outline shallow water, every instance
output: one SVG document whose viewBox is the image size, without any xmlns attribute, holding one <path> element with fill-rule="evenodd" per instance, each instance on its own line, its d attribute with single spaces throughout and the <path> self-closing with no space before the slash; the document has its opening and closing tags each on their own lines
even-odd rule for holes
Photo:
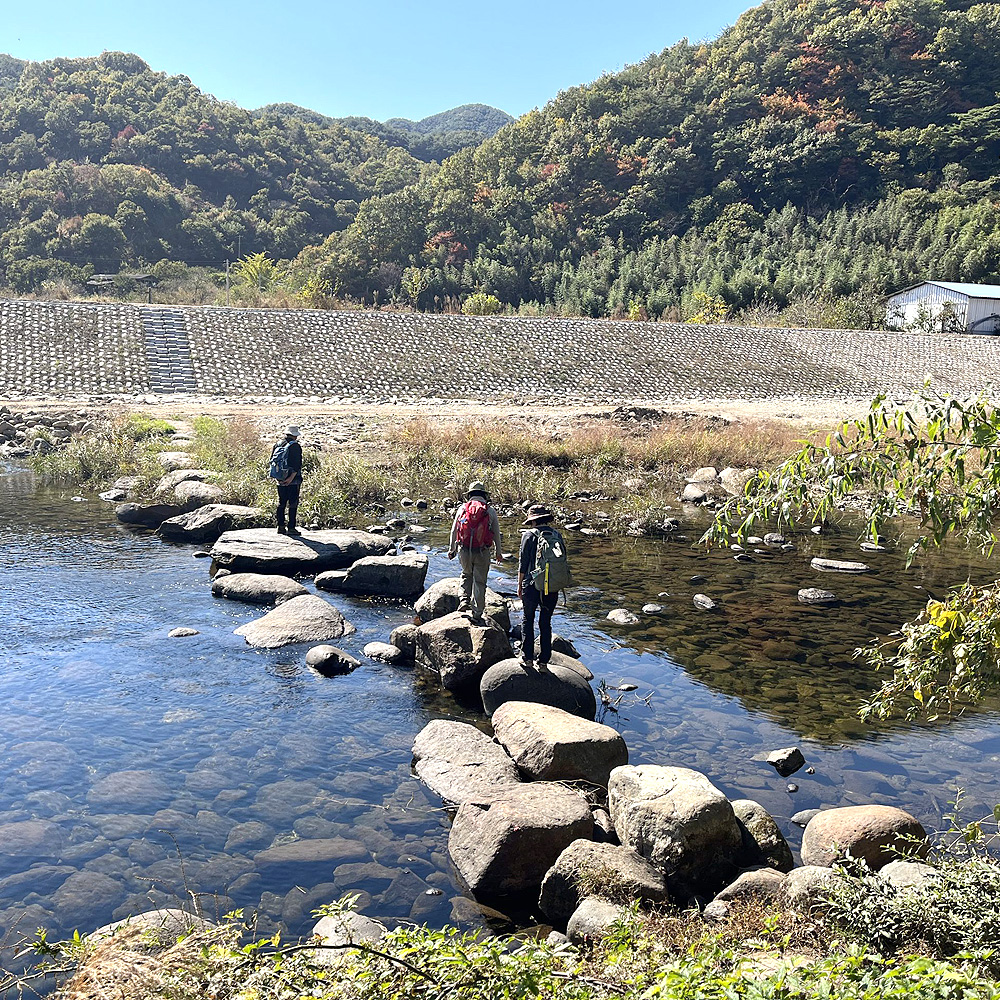
<svg viewBox="0 0 1000 1000">
<path fill-rule="evenodd" d="M 386 920 L 482 922 L 449 865 L 446 847 L 448 818 L 439 800 L 411 776 L 411 740 L 429 719 L 440 715 L 485 722 L 415 671 L 368 662 L 349 677 L 323 678 L 304 668 L 303 647 L 254 652 L 232 630 L 262 611 L 210 597 L 207 560 L 192 559 L 193 546 L 172 546 L 115 525 L 111 509 L 92 496 L 75 503 L 72 490 L 38 488 L 29 474 L 11 468 L 0 476 L 0 525 L 3 691 L 0 714 L 0 935 L 50 926 L 52 938 L 159 905 L 199 902 L 207 916 L 238 907 L 259 913 L 258 928 L 306 932 L 315 907 L 349 891 L 361 892 L 361 909 Z M 900 805 L 937 829 L 961 786 L 971 819 L 1000 802 L 1000 729 L 994 704 L 947 726 L 861 725 L 855 709 L 877 680 L 850 656 L 856 646 L 895 627 L 950 579 L 989 580 L 988 570 L 961 550 L 938 553 L 906 572 L 899 553 L 860 556 L 853 536 L 801 535 L 797 551 L 745 564 L 677 542 L 568 536 L 578 588 L 558 613 L 556 631 L 573 639 L 599 682 L 638 685 L 602 713 L 626 738 L 634 762 L 674 763 L 703 770 L 731 797 L 754 797 L 773 813 L 795 848 L 802 833 L 787 821 L 800 808 L 882 801 Z M 334 598 L 359 631 L 342 642 L 354 654 L 412 616 L 405 606 Z M 254 858 L 262 849 L 298 838 L 331 840 L 331 858 L 309 866 L 263 866 Z M 768 750 L 797 743 L 817 773 L 794 775 L 795 793 L 760 759 Z M 876 571 L 862 578 L 813 572 L 808 559 L 817 554 L 866 559 Z M 603 619 L 614 606 L 637 610 L 650 600 L 665 611 L 632 627 L 612 626 Z M 832 610 L 798 605 L 795 592 L 802 586 L 826 586 L 843 598 Z M 452 574 L 454 566 L 435 548 L 427 582 Z M 690 598 L 700 590 L 719 602 L 715 613 L 696 612 Z M 196 637 L 169 640 L 166 632 L 181 624 L 199 629 Z M 514 589 L 507 570 L 493 573 L 496 590 Z M 419 538 L 441 541 L 441 523 L 432 532 Z"/>
</svg>

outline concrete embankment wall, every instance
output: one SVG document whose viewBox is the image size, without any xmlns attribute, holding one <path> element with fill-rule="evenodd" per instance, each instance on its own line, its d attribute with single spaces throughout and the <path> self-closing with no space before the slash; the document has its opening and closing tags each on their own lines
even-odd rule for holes
<svg viewBox="0 0 1000 1000">
<path fill-rule="evenodd" d="M 325 400 L 533 400 L 588 403 L 641 400 L 742 399 L 799 396 L 824 399 L 908 393 L 930 378 L 935 388 L 965 395 L 1000 385 L 1000 338 L 847 331 L 791 330 L 608 321 L 465 317 L 400 313 L 252 310 L 203 307 L 157 307 L 13 300 L 0 302 L 0 395 L 62 396 L 188 394 L 265 400 L 288 397 Z"/>
</svg>

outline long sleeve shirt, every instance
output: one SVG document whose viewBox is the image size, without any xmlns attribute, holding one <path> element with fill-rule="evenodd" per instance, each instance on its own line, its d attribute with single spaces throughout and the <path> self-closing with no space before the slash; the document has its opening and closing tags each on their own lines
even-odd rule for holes
<svg viewBox="0 0 1000 1000">
<path fill-rule="evenodd" d="M 502 540 L 497 512 L 491 504 L 487 504 L 489 530 L 492 534 L 495 553 L 497 560 L 502 559 Z M 458 548 L 457 536 L 459 521 L 465 506 L 464 502 L 457 510 L 450 533 L 449 546 L 449 552 L 455 553 Z"/>
</svg>

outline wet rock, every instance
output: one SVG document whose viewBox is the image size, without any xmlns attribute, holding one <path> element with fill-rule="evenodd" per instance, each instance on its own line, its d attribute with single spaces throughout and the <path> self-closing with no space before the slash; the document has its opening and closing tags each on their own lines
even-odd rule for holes
<svg viewBox="0 0 1000 1000">
<path fill-rule="evenodd" d="M 204 918 L 175 907 L 166 907 L 137 913 L 104 925 L 87 935 L 88 942 L 92 944 L 111 936 L 120 928 L 139 929 L 143 931 L 145 940 L 163 949 L 175 944 L 180 935 L 210 929 L 216 925 Z"/>
<path fill-rule="evenodd" d="M 818 815 L 821 810 L 817 808 L 800 810 L 791 816 L 790 821 L 796 825 L 804 828 L 814 816 Z"/>
<path fill-rule="evenodd" d="M 461 582 L 460 577 L 450 577 L 436 582 L 417 600 L 414 606 L 415 612 L 424 623 L 455 613 L 458 609 L 462 598 Z M 485 616 L 489 619 L 507 635 L 510 631 L 510 617 L 508 601 L 491 589 L 487 587 L 486 598 Z"/>
<path fill-rule="evenodd" d="M 168 631 L 168 637 L 172 638 L 187 637 L 194 636 L 200 634 L 198 630 L 188 627 L 177 627 Z"/>
<path fill-rule="evenodd" d="M 611 774 L 608 789 L 609 811 L 622 844 L 633 848 L 660 870 L 676 876 L 683 890 L 716 889 L 737 874 L 736 859 L 742 846 L 742 835 L 731 804 L 703 773 L 685 768 L 651 765 L 617 767 Z"/>
<path fill-rule="evenodd" d="M 602 940 L 616 923 L 627 915 L 627 911 L 621 906 L 603 899 L 592 896 L 582 901 L 567 923 L 567 936 L 572 943 L 578 945 L 588 942 L 593 943 Z"/>
<path fill-rule="evenodd" d="M 872 553 L 883 553 L 889 550 L 887 547 L 883 545 L 868 541 L 864 541 L 859 544 L 862 551 Z"/>
<path fill-rule="evenodd" d="M 794 865 L 792 852 L 773 817 L 756 801 L 748 799 L 738 799 L 731 802 L 741 832 L 742 848 L 738 861 L 741 868 L 762 864 L 781 872 L 789 872 Z"/>
<path fill-rule="evenodd" d="M 133 503 L 123 503 L 116 508 L 116 518 L 123 524 L 157 529 L 165 520 L 178 516 L 184 512 L 180 505 L 164 503 L 145 504 Z"/>
<path fill-rule="evenodd" d="M 415 660 L 417 664 L 438 672 L 444 687 L 453 690 L 476 682 L 491 665 L 510 657 L 512 651 L 506 633 L 487 620 L 486 624 L 478 625 L 461 613 L 453 613 L 418 626 L 415 647 Z"/>
<path fill-rule="evenodd" d="M 521 780 L 518 769 L 506 752 L 483 732 L 471 725 L 450 720 L 438 719 L 427 724 L 416 737 L 413 746 L 414 769 L 418 777 L 447 802 L 459 804 L 471 797 L 484 795 L 497 785 L 516 784 Z"/>
<path fill-rule="evenodd" d="M 365 532 L 345 530 L 303 530 L 300 537 L 277 534 L 272 528 L 227 531 L 216 542 L 211 551 L 212 557 L 218 566 L 236 572 L 258 572 L 308 576 L 330 569 L 345 568 L 363 557 L 386 554 L 395 547 L 391 540 Z"/>
<path fill-rule="evenodd" d="M 657 615 L 663 612 L 663 606 L 655 603 L 650 603 L 643 605 L 642 610 L 643 614 L 650 615 Z"/>
<path fill-rule="evenodd" d="M 419 626 L 407 623 L 394 629 L 390 636 L 390 642 L 401 651 L 403 659 L 407 661 L 414 661 L 416 652 L 416 640 Z"/>
<path fill-rule="evenodd" d="M 926 852 L 926 831 L 912 815 L 898 808 L 884 805 L 861 805 L 824 810 L 810 820 L 804 831 L 801 854 L 804 865 L 830 866 L 847 855 L 866 862 L 873 870 L 877 870 L 897 858 L 901 850 L 911 854 L 915 849 Z"/>
<path fill-rule="evenodd" d="M 285 601 L 260 619 L 243 625 L 234 630 L 235 634 L 243 636 L 249 645 L 265 648 L 275 648 L 298 642 L 321 642 L 342 637 L 355 631 L 354 626 L 345 620 L 340 611 L 323 599 L 315 595 L 308 594 Z"/>
<path fill-rule="evenodd" d="M 538 902 L 539 907 L 548 919 L 557 924 L 565 923 L 585 898 L 596 895 L 618 902 L 637 900 L 660 904 L 669 900 L 665 876 L 630 848 L 578 839 L 564 849 L 544 877 Z"/>
<path fill-rule="evenodd" d="M 403 662 L 407 659 L 403 652 L 398 646 L 388 643 L 376 641 L 365 644 L 363 654 L 370 659 L 390 664 L 397 664 Z"/>
<path fill-rule="evenodd" d="M 862 574 L 870 572 L 870 567 L 865 563 L 814 557 L 810 564 L 811 568 L 820 572 L 836 572 L 848 574 Z"/>
<path fill-rule="evenodd" d="M 506 750 L 524 777 L 530 781 L 581 780 L 606 789 L 611 769 L 628 763 L 628 751 L 622 736 L 610 727 L 586 720 L 559 708 L 530 702 L 507 701 L 493 713 L 492 720 L 496 739 Z"/>
<path fill-rule="evenodd" d="M 307 665 L 325 676 L 332 676 L 349 673 L 361 666 L 361 662 L 346 652 L 334 646 L 327 644 L 323 644 L 312 647 L 307 651 L 305 659 Z"/>
<path fill-rule="evenodd" d="M 517 658 L 509 658 L 496 663 L 487 670 L 480 681 L 480 692 L 486 712 L 491 715 L 503 704 L 509 701 L 532 702 L 555 707 L 585 719 L 593 719 L 596 714 L 596 698 L 590 684 L 576 671 L 553 662 L 544 670 L 523 667 Z"/>
<path fill-rule="evenodd" d="M 163 779 L 149 771 L 135 770 L 126 770 L 113 773 L 95 782 L 87 795 L 87 800 L 92 809 L 99 810 L 104 809 L 127 808 L 138 812 L 147 811 L 151 813 L 158 808 L 167 804 L 172 796 L 169 787 Z"/>
<path fill-rule="evenodd" d="M 259 821 L 253 820 L 236 824 L 230 831 L 225 844 L 224 850 L 228 853 L 241 853 L 251 849 L 263 848 L 271 844 L 275 835 L 274 829 L 268 825 Z"/>
<path fill-rule="evenodd" d="M 125 892 L 121 883 L 105 874 L 87 871 L 80 871 L 69 876 L 66 880 L 52 896 L 53 909 L 60 915 L 60 921 L 64 926 L 77 928 L 82 926 L 86 927 L 94 912 L 111 912 L 124 898 Z"/>
<path fill-rule="evenodd" d="M 706 595 L 700 593 L 694 595 L 693 600 L 694 607 L 700 610 L 709 611 L 714 610 L 717 606 L 716 602 Z"/>
<path fill-rule="evenodd" d="M 784 886 L 786 899 L 790 908 L 799 913 L 809 913 L 824 906 L 826 893 L 830 890 L 838 877 L 834 870 L 826 866 L 805 865 L 789 871 Z"/>
<path fill-rule="evenodd" d="M 274 574 L 240 573 L 228 573 L 214 577 L 212 584 L 212 594 L 217 597 L 251 604 L 276 605 L 309 593 L 303 585 L 290 577 Z"/>
<path fill-rule="evenodd" d="M 765 761 L 774 768 L 780 776 L 787 777 L 796 772 L 805 765 L 805 759 L 798 747 L 789 747 L 771 751 Z"/>
<path fill-rule="evenodd" d="M 0 856 L 39 859 L 61 857 L 66 840 L 65 832 L 60 826 L 47 820 L 31 819 L 0 824 Z"/>
<path fill-rule="evenodd" d="M 629 610 L 620 608 L 610 611 L 607 615 L 607 620 L 619 625 L 633 625 L 639 622 L 639 617 Z"/>
<path fill-rule="evenodd" d="M 500 894 L 538 890 L 546 874 L 563 850 L 576 840 L 590 838 L 594 826 L 589 806 L 580 794 L 560 784 L 545 781 L 519 785 L 499 786 L 486 795 L 467 799 L 458 810 L 449 835 L 449 852 L 458 870 L 473 892 Z"/>
<path fill-rule="evenodd" d="M 331 872 L 338 865 L 346 862 L 367 860 L 371 859 L 367 850 L 359 841 L 338 838 L 301 839 L 271 847 L 255 855 L 253 860 L 257 867 L 265 871 L 278 868 L 287 869 L 291 872 L 318 866 Z"/>
<path fill-rule="evenodd" d="M 356 561 L 345 571 L 329 571 L 318 575 L 315 581 L 317 588 L 353 594 L 400 598 L 408 598 L 422 593 L 429 562 L 427 556 L 411 552 L 400 555 L 369 556 Z"/>
<path fill-rule="evenodd" d="M 0 880 L 0 902 L 19 902 L 30 893 L 36 893 L 42 896 L 50 896 L 76 869 L 70 866 L 36 863 L 25 871 L 18 872 Z"/>
<path fill-rule="evenodd" d="M 227 531 L 237 529 L 255 527 L 265 522 L 266 516 L 260 508 L 231 504 L 225 504 L 212 502 L 185 513 L 161 521 L 156 533 L 165 539 L 175 541 L 214 541 Z"/>
<path fill-rule="evenodd" d="M 788 544 L 788 539 L 782 534 L 774 532 L 764 534 L 762 541 L 764 545 L 771 547 L 781 547 Z"/>
<path fill-rule="evenodd" d="M 797 598 L 800 603 L 818 605 L 831 604 L 836 603 L 838 599 L 835 593 L 819 588 L 803 588 L 798 591 Z"/>
<path fill-rule="evenodd" d="M 728 902 L 736 900 L 758 900 L 776 902 L 784 897 L 787 876 L 771 868 L 764 868 L 741 873 L 736 879 L 717 894 L 716 899 Z"/>
</svg>

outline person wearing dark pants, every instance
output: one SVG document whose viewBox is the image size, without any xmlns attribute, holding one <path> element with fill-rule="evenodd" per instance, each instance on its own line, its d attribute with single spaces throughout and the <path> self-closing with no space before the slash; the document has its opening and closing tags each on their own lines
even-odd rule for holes
<svg viewBox="0 0 1000 1000">
<path fill-rule="evenodd" d="M 279 448 L 285 448 L 285 462 L 289 475 L 277 483 L 278 503 L 276 513 L 277 529 L 278 533 L 296 536 L 300 534 L 296 526 L 296 519 L 302 481 L 302 450 L 298 441 L 299 427 L 292 425 L 286 429 L 285 438 L 272 448 L 272 457 Z"/>
<path fill-rule="evenodd" d="M 535 505 L 530 508 L 524 524 L 528 530 L 522 532 L 518 565 L 518 595 L 522 601 L 524 618 L 522 629 L 522 643 L 520 661 L 523 666 L 530 667 L 534 665 L 535 657 L 534 619 L 537 610 L 539 619 L 539 647 L 537 664 L 540 670 L 546 668 L 550 660 L 552 636 L 551 620 L 560 594 L 557 588 L 545 594 L 533 581 L 539 537 L 541 532 L 549 531 L 559 535 L 550 526 L 553 519 L 552 513 L 543 506 Z"/>
</svg>

